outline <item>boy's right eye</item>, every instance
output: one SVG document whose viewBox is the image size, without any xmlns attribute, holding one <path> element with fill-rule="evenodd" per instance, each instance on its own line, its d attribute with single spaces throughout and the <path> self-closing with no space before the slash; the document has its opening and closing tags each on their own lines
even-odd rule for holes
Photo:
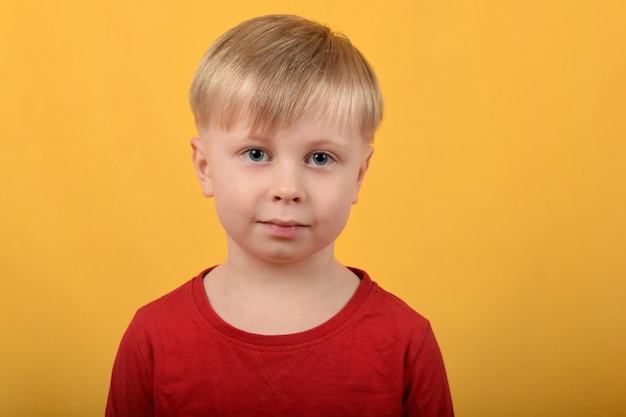
<svg viewBox="0 0 626 417">
<path fill-rule="evenodd" d="M 255 148 L 251 149 L 249 149 L 244 152 L 243 156 L 247 159 L 254 162 L 261 162 L 268 159 L 267 153 L 263 150 Z"/>
</svg>

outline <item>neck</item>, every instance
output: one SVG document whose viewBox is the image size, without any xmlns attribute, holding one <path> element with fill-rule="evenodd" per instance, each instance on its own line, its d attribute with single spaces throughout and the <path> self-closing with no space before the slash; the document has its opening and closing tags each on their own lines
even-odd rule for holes
<svg viewBox="0 0 626 417">
<path fill-rule="evenodd" d="M 268 284 L 274 286 L 287 285 L 285 286 L 297 285 L 301 287 L 305 284 L 312 284 L 340 269 L 345 269 L 334 257 L 333 245 L 307 258 L 290 262 L 278 262 L 250 256 L 229 250 L 229 257 L 218 268 L 231 279 L 239 281 L 246 281 L 248 285 L 261 285 Z"/>
<path fill-rule="evenodd" d="M 360 281 L 356 276 L 335 260 L 332 246 L 304 259 L 292 262 L 275 262 L 248 256 L 236 256 L 230 249 L 228 259 L 212 271 L 204 282 L 205 291 L 214 310 L 226 322 L 242 330 L 259 334 L 286 334 L 300 332 L 314 327 L 328 320 L 343 308 L 355 292 Z"/>
</svg>

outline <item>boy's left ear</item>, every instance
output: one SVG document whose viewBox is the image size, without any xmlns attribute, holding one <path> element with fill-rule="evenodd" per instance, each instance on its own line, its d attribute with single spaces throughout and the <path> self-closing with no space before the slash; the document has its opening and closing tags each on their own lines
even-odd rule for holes
<svg viewBox="0 0 626 417">
<path fill-rule="evenodd" d="M 352 204 L 356 204 L 358 201 L 358 194 L 362 184 L 365 175 L 369 167 L 370 161 L 374 151 L 374 148 L 370 145 L 368 145 L 364 153 L 364 157 L 358 172 L 357 183 L 354 194 Z"/>
<path fill-rule="evenodd" d="M 213 197 L 214 193 L 206 151 L 204 145 L 200 139 L 196 137 L 191 139 L 192 155 L 192 160 L 197 176 L 202 188 L 202 192 L 205 197 Z"/>
</svg>

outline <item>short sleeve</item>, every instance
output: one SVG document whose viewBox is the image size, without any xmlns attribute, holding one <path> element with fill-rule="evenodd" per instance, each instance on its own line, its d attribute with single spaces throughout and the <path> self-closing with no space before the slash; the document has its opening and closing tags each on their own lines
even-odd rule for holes
<svg viewBox="0 0 626 417">
<path fill-rule="evenodd" d="M 136 315 L 125 333 L 120 344 L 113 367 L 110 387 L 105 416 L 110 417 L 154 417 L 153 388 L 153 374 L 152 357 L 148 343 L 142 337 L 138 337 L 136 331 L 138 319 Z"/>
<path fill-rule="evenodd" d="M 429 325 L 427 330 L 413 360 L 405 371 L 405 385 L 402 417 L 453 417 L 454 415 L 451 397 L 445 368 L 441 352 L 431 327 Z"/>
</svg>

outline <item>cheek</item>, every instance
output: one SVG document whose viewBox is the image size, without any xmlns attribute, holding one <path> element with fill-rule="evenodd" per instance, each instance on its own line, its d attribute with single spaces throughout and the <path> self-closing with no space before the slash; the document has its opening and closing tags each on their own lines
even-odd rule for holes
<svg viewBox="0 0 626 417">
<path fill-rule="evenodd" d="M 249 185 L 242 187 L 239 184 L 239 180 L 235 177 L 231 176 L 230 178 L 215 178 L 213 183 L 214 185 L 214 202 L 218 217 L 222 223 L 235 219 L 239 216 L 249 211 L 254 204 L 252 201 L 254 188 Z"/>
<path fill-rule="evenodd" d="M 353 188 L 349 187 L 335 187 L 325 193 L 322 200 L 318 206 L 318 212 L 323 214 L 325 222 L 332 224 L 334 228 L 343 228 L 347 222 L 352 205 Z"/>
<path fill-rule="evenodd" d="M 236 236 L 245 232 L 245 228 L 249 225 L 250 221 L 255 216 L 250 211 L 251 202 L 243 201 L 232 193 L 227 193 L 214 197 L 215 207 L 215 213 L 225 233 L 230 236 Z"/>
<path fill-rule="evenodd" d="M 215 192 L 215 196 L 216 200 L 223 200 L 228 201 L 229 204 L 235 203 L 243 198 L 244 198 L 255 190 L 253 178 L 247 177 L 240 172 L 234 171 L 227 166 L 220 169 L 218 174 L 214 175 L 212 182 Z"/>
</svg>

